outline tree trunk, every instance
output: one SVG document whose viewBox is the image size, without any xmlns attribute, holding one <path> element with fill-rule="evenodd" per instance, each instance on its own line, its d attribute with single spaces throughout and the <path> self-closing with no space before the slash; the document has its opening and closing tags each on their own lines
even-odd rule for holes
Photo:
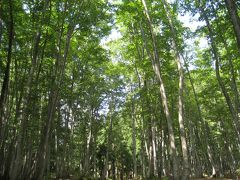
<svg viewBox="0 0 240 180">
<path fill-rule="evenodd" d="M 46 165 L 46 159 L 47 151 L 49 143 L 49 137 L 50 139 L 52 121 L 53 121 L 56 109 L 56 105 L 58 101 L 58 99 L 60 88 L 64 74 L 65 66 L 70 45 L 71 36 L 73 32 L 74 28 L 73 24 L 69 25 L 66 37 L 64 53 L 63 57 L 61 57 L 61 53 L 60 48 L 61 45 L 62 33 L 60 34 L 59 41 L 59 52 L 57 60 L 56 58 L 55 69 L 55 73 L 53 79 L 53 83 L 51 91 L 49 96 L 48 109 L 47 118 L 45 122 L 44 129 L 42 133 L 41 141 L 39 146 L 38 155 L 36 163 L 35 171 L 32 179 L 39 180 L 43 179 L 44 172 Z"/>
<path fill-rule="evenodd" d="M 105 179 L 108 178 L 108 174 L 109 162 L 109 152 L 111 151 L 112 145 L 112 139 L 111 139 L 113 124 L 113 120 L 114 104 L 114 99 L 113 92 L 111 92 L 110 102 L 109 109 L 110 107 L 109 112 L 109 127 L 107 133 L 107 145 L 105 161 L 103 172 L 101 179 Z"/>
<path fill-rule="evenodd" d="M 7 64 L 5 69 L 3 82 L 1 91 L 0 100 L 0 147 L 1 147 L 3 136 L 4 115 L 4 109 L 5 107 L 8 94 L 9 85 L 10 73 L 10 69 L 12 57 L 12 48 L 14 36 L 14 28 L 13 9 L 13 1 L 11 0 L 8 1 L 9 5 L 9 16 L 8 35 L 8 40 L 7 59 Z"/>
<path fill-rule="evenodd" d="M 231 172 L 234 173 L 236 171 L 237 167 L 236 158 L 234 156 L 234 152 L 233 154 L 232 148 L 230 144 L 229 138 L 228 137 L 227 139 L 228 135 L 225 130 L 226 129 L 224 123 L 224 119 L 223 121 L 222 117 L 220 117 L 220 129 L 223 135 L 223 137 L 227 137 L 222 139 L 224 144 L 224 147 L 227 151 L 226 155 L 227 153 L 227 155 L 225 159 L 226 161 L 229 165 Z M 231 158 L 231 161 L 229 161 L 229 154 Z"/>
<path fill-rule="evenodd" d="M 5 117 L 5 110 L 6 102 L 8 94 L 9 85 L 10 73 L 10 69 L 12 57 L 12 50 L 14 35 L 14 27 L 13 8 L 13 1 L 11 0 L 8 1 L 9 5 L 9 16 L 8 35 L 8 40 L 7 59 L 7 64 L 5 69 L 3 82 L 1 91 L 0 100 L 0 152 L 2 152 L 0 155 L 0 160 L 2 160 L 2 162 L 0 162 L 0 179 L 3 174 L 1 174 L 2 169 L 4 161 L 4 137 L 4 124 L 6 120 L 4 119 Z M 0 26 L 0 31 L 2 31 L 2 21 L 0 16 Z M 2 32 L 0 32 L 0 38 L 2 38 Z"/>
<path fill-rule="evenodd" d="M 145 160 L 144 145 L 145 141 L 145 137 L 144 133 L 145 129 L 144 128 L 144 124 L 145 118 L 143 110 L 144 108 L 144 104 L 142 99 L 143 99 L 141 94 L 140 93 L 141 99 L 140 97 L 141 103 L 141 119 L 139 125 L 140 123 L 141 131 L 141 163 L 142 169 L 141 167 L 142 177 L 145 178 L 146 178 L 146 169 L 145 164 L 146 166 Z M 141 61 L 144 59 L 144 50 L 143 50 L 142 54 L 140 48 L 136 40 L 136 39 L 135 35 L 137 34 L 136 29 L 132 23 L 133 35 L 133 39 L 135 46 L 137 50 L 138 60 Z M 142 87 L 142 79 L 136 64 L 136 62 L 133 62 L 134 64 L 135 73 L 138 79 L 138 89 L 141 89 Z M 135 123 L 131 125 L 134 127 Z M 135 135 L 135 139 L 136 137 L 136 133 L 134 133 Z M 136 141 L 135 143 L 135 149 L 136 147 Z M 136 166 L 136 171 L 137 169 L 137 164 Z M 143 82 L 144 86 L 146 85 Z M 133 106 L 132 104 L 133 108 L 134 108 L 134 103 Z M 136 155 L 135 153 L 135 157 L 136 159 Z M 144 47 L 141 48 L 144 49 Z M 136 161 L 135 159 L 134 161 Z"/>
<path fill-rule="evenodd" d="M 232 55 L 230 51 L 230 49 L 228 45 L 225 37 L 224 36 L 224 32 L 220 31 L 218 34 L 223 44 L 223 46 L 227 52 L 227 59 L 229 64 L 231 79 L 231 87 L 232 91 L 234 94 L 234 103 L 235 107 L 234 107 L 238 116 L 239 116 L 240 111 L 240 107 L 239 94 L 237 85 L 236 80 L 236 75 L 234 67 Z M 211 4 L 212 10 L 215 11 L 216 11 L 214 6 L 215 5 Z M 217 24 L 221 29 L 222 25 L 217 22 Z M 218 15 L 216 12 L 216 16 L 218 19 Z M 240 26 L 240 20 L 239 22 L 239 28 Z M 228 1 L 232 1 L 230 0 L 225 0 Z"/>
<path fill-rule="evenodd" d="M 32 80 L 34 76 L 35 71 L 35 67 L 37 59 L 38 45 L 39 47 L 41 33 L 39 32 L 36 33 L 36 34 L 33 57 L 32 58 L 32 62 L 31 67 L 28 78 L 26 86 L 26 96 L 23 101 L 24 107 L 19 133 L 18 137 L 17 142 L 16 156 L 14 161 L 13 162 L 12 169 L 10 174 L 11 178 L 11 180 L 14 180 L 19 178 L 19 173 L 21 172 L 24 165 L 23 162 L 23 154 L 24 142 L 26 137 L 26 133 L 29 115 L 29 108 L 30 100 L 32 93 Z"/>
<path fill-rule="evenodd" d="M 142 3 L 144 7 L 144 11 L 146 15 L 148 22 L 149 27 L 152 39 L 153 48 L 153 52 L 154 56 L 152 59 L 152 63 L 154 71 L 157 77 L 160 84 L 160 93 L 162 100 L 164 111 L 167 121 L 168 131 L 169 135 L 170 153 L 172 160 L 172 168 L 173 178 L 177 180 L 179 178 L 178 173 L 178 166 L 176 149 L 174 132 L 173 128 L 173 124 L 172 120 L 168 106 L 168 102 L 162 77 L 160 70 L 160 66 L 157 48 L 156 43 L 155 35 L 152 28 L 152 24 L 151 19 L 149 15 L 147 6 L 145 0 L 142 0 Z"/>
<path fill-rule="evenodd" d="M 85 151 L 84 164 L 84 169 L 83 167 L 84 173 L 85 175 L 89 176 L 90 170 L 90 149 L 92 141 L 92 122 L 93 124 L 92 120 L 93 116 L 92 118 L 92 114 L 90 111 L 89 116 L 90 116 L 90 120 L 91 121 L 87 122 L 87 128 L 85 128 L 89 130 L 88 131 L 86 141 L 86 147 Z"/>
<path fill-rule="evenodd" d="M 234 68 L 233 61 L 231 56 L 226 42 L 224 38 L 222 36 L 222 40 L 224 44 L 225 49 L 226 49 L 228 53 L 229 51 L 228 60 L 230 69 L 231 79 L 231 86 L 232 92 L 234 93 L 234 97 L 235 109 L 238 117 L 240 114 L 240 108 L 239 93 L 236 81 L 236 77 Z M 220 35 L 221 37 L 221 34 Z"/>
<path fill-rule="evenodd" d="M 152 135 L 151 142 L 152 146 L 152 150 L 151 154 L 152 152 L 151 158 L 152 156 L 152 163 L 151 161 L 152 165 L 153 175 L 155 178 L 157 175 L 157 157 L 156 153 L 157 155 L 156 148 L 156 129 L 154 120 L 153 118 L 151 129 L 151 137 Z"/>
<path fill-rule="evenodd" d="M 191 135 L 189 136 L 193 137 L 193 133 L 194 135 L 195 134 L 194 142 L 192 142 L 192 145 L 195 150 L 193 150 L 194 156 L 196 157 L 193 157 L 196 164 L 197 169 L 193 170 L 197 173 L 195 173 L 196 177 L 201 177 L 203 172 L 201 158 L 200 156 L 202 153 L 204 158 L 206 158 L 202 160 L 206 161 L 209 160 L 211 164 L 211 166 L 214 166 L 213 161 L 210 161 L 212 154 L 211 149 L 209 144 L 209 140 L 208 140 L 210 135 L 208 130 L 208 126 L 204 120 L 202 116 L 201 110 L 194 84 L 189 70 L 187 66 L 186 60 L 183 58 L 186 69 L 193 93 L 195 102 L 196 104 L 198 115 L 198 120 L 193 123 L 195 124 L 191 123 L 189 128 Z M 195 149 L 199 147 L 201 148 L 199 150 Z M 204 153 L 200 152 L 203 151 Z M 200 127 L 200 131 L 199 129 Z"/>
<path fill-rule="evenodd" d="M 205 11 L 201 5 L 201 3 L 199 8 L 202 13 L 204 19 L 207 25 L 208 30 L 209 32 L 210 42 L 212 49 L 213 55 L 215 62 L 216 75 L 219 85 L 224 96 L 230 112 L 232 116 L 233 123 L 238 139 L 238 145 L 240 142 L 240 128 L 237 111 L 235 109 L 232 103 L 228 93 L 223 82 L 222 81 L 220 74 L 219 62 L 220 58 L 218 54 L 218 50 L 216 45 L 215 42 L 213 30 L 211 26 Z M 200 1 L 199 2 L 200 4 Z"/>
<path fill-rule="evenodd" d="M 1 47 L 2 40 L 3 30 L 3 20 L 1 18 L 2 16 L 0 12 L 0 49 Z M 0 11 L 2 11 L 2 9 L 0 6 Z"/>
<path fill-rule="evenodd" d="M 225 0 L 226 5 L 228 10 L 229 16 L 230 14 L 231 21 L 233 25 L 234 30 L 237 42 L 239 54 L 240 52 L 240 17 L 239 19 L 237 4 L 236 6 L 235 0 Z"/>
<path fill-rule="evenodd" d="M 135 116 L 134 98 L 133 89 L 132 91 L 132 86 L 131 87 L 130 86 L 132 95 L 131 100 L 131 106 L 132 122 L 132 143 L 133 159 L 133 177 L 137 177 L 137 168 L 136 153 L 136 131 Z"/>
<path fill-rule="evenodd" d="M 38 58 L 37 58 L 39 50 L 39 46 L 42 32 L 42 23 L 45 15 L 44 13 L 46 10 L 48 6 L 49 1 L 45 0 L 44 5 L 43 12 L 41 16 L 41 22 L 39 27 L 37 30 L 35 37 L 34 46 L 33 44 L 32 58 L 31 65 L 26 85 L 25 96 L 23 99 L 23 110 L 21 123 L 18 137 L 17 142 L 16 156 L 11 167 L 11 171 L 10 176 L 12 180 L 19 179 L 20 175 L 20 173 L 23 177 L 27 176 L 24 173 L 23 169 L 24 165 L 24 159 L 23 161 L 24 156 L 23 151 L 25 143 L 27 126 L 28 126 L 29 112 L 29 104 L 30 104 L 33 91 L 32 89 L 34 76 L 36 72 L 36 66 L 38 62 Z"/>
<path fill-rule="evenodd" d="M 173 39 L 173 48 L 175 52 L 175 57 L 179 73 L 179 86 L 178 105 L 178 114 L 179 126 L 182 152 L 183 160 L 183 169 L 182 179 L 184 180 L 188 179 L 189 175 L 189 165 L 187 144 L 186 137 L 184 121 L 183 106 L 183 101 L 184 81 L 184 76 L 182 64 L 180 58 L 180 53 L 178 49 L 177 40 L 177 34 L 173 24 L 172 19 L 171 12 L 168 11 L 170 11 L 168 5 L 165 0 L 162 0 L 163 4 L 164 4 L 164 8 L 166 12 L 167 18 L 170 26 L 171 32 L 173 36 L 172 41 Z"/>
</svg>

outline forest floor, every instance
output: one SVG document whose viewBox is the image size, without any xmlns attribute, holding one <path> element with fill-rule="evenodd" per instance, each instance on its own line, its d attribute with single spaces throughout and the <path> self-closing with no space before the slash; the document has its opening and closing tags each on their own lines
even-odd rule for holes
<svg viewBox="0 0 240 180">
<path fill-rule="evenodd" d="M 203 178 L 190 178 L 190 180 L 233 180 L 233 178 L 219 178 L 209 177 L 205 177 Z M 92 178 L 81 178 L 74 176 L 70 176 L 72 177 L 66 179 L 62 179 L 52 178 L 55 180 L 81 180 L 79 179 L 84 180 L 91 180 L 89 179 L 94 180 L 96 179 Z"/>
<path fill-rule="evenodd" d="M 232 180 L 234 179 L 228 178 L 216 178 L 206 177 L 204 178 L 192 178 L 189 180 Z M 75 177 L 75 179 L 73 176 L 72 178 L 66 179 L 57 179 L 60 180 L 78 180 L 80 179 Z M 88 180 L 84 178 L 83 178 L 83 180 Z"/>
<path fill-rule="evenodd" d="M 205 178 L 195 178 L 197 179 L 194 178 L 190 180 L 205 180 L 209 179 L 218 180 L 233 180 L 229 178 L 215 178 L 207 177 Z"/>
<path fill-rule="evenodd" d="M 210 180 L 208 179 L 212 180 L 210 179 L 215 180 L 232 180 L 234 179 L 226 178 L 214 178 L 208 177 L 210 178 L 205 177 L 207 178 L 193 178 L 189 180 Z M 71 178 L 69 179 L 60 179 L 63 180 L 77 180 L 75 178 Z M 79 179 L 78 177 L 77 179 Z M 85 180 L 85 179 L 84 178 L 84 180 Z"/>
</svg>

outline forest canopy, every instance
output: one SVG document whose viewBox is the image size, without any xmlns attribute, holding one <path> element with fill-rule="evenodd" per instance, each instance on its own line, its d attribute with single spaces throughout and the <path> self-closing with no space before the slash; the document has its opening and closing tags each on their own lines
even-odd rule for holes
<svg viewBox="0 0 240 180">
<path fill-rule="evenodd" d="M 240 2 L 236 0 L 71 0 L 0 0 L 0 179 L 7 180 L 79 179 L 166 179 L 183 180 L 208 177 L 217 178 L 240 178 L 240 101 L 239 97 L 240 79 Z"/>
</svg>

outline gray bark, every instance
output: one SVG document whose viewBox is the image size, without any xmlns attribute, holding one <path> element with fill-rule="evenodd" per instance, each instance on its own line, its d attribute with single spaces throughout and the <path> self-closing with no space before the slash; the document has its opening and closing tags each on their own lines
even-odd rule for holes
<svg viewBox="0 0 240 180">
<path fill-rule="evenodd" d="M 160 65 L 158 51 L 157 49 L 155 35 L 152 28 L 152 24 L 150 16 L 148 10 L 145 0 L 142 0 L 142 3 L 144 7 L 144 11 L 146 15 L 148 22 L 152 39 L 153 49 L 153 54 L 152 63 L 153 69 L 155 73 L 160 84 L 160 93 L 162 100 L 165 116 L 166 116 L 168 129 L 169 137 L 170 151 L 170 155 L 172 159 L 172 170 L 174 180 L 179 178 L 178 173 L 178 166 L 176 148 L 175 139 L 172 120 L 168 105 L 168 100 L 166 94 L 165 88 L 161 73 L 160 69 Z"/>
<path fill-rule="evenodd" d="M 172 39 L 173 41 L 173 48 L 175 52 L 175 57 L 179 73 L 179 86 L 178 105 L 178 117 L 180 134 L 181 140 L 181 144 L 183 160 L 183 166 L 184 170 L 182 175 L 182 179 L 184 180 L 189 178 L 189 165 L 187 144 L 186 137 L 184 121 L 183 106 L 183 100 L 184 80 L 184 74 L 182 64 L 180 58 L 180 53 L 178 49 L 177 42 L 177 34 L 172 21 L 171 12 L 169 12 L 168 5 L 165 0 L 163 0 L 163 2 L 166 13 L 169 23 L 173 37 Z"/>
<path fill-rule="evenodd" d="M 137 168 L 136 153 L 136 129 L 135 114 L 134 100 L 132 86 L 131 87 L 131 91 L 132 95 L 131 100 L 131 106 L 132 122 L 132 143 L 133 159 L 133 177 L 137 177 Z"/>
</svg>

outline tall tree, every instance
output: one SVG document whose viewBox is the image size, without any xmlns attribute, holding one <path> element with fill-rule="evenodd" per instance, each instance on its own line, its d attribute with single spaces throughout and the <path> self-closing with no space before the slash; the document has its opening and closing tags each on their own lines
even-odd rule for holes
<svg viewBox="0 0 240 180">
<path fill-rule="evenodd" d="M 3 82 L 1 90 L 0 103 L 0 131 L 1 141 L 3 138 L 3 124 L 5 123 L 4 120 L 4 112 L 6 107 L 5 107 L 7 99 L 9 87 L 10 72 L 12 57 L 12 50 L 14 34 L 14 28 L 13 9 L 13 1 L 11 0 L 8 3 L 9 7 L 9 11 L 8 28 L 8 43 L 7 56 L 7 60 L 6 67 L 5 69 Z"/>
<path fill-rule="evenodd" d="M 179 84 L 178 111 L 178 118 L 180 130 L 181 142 L 182 153 L 183 159 L 183 163 L 184 171 L 182 177 L 182 179 L 188 179 L 189 175 L 189 168 L 188 151 L 186 137 L 184 121 L 184 117 L 183 108 L 184 104 L 183 100 L 184 82 L 184 73 L 182 65 L 181 60 L 180 52 L 178 43 L 176 30 L 175 30 L 171 14 L 173 13 L 171 12 L 170 11 L 168 5 L 165 0 L 161 1 L 163 2 L 169 24 L 173 38 L 173 48 L 175 52 L 175 57 L 179 73 Z"/>
<path fill-rule="evenodd" d="M 233 25 L 234 31 L 235 33 L 238 46 L 239 54 L 240 52 L 240 19 L 238 13 L 238 9 L 235 1 L 233 0 L 225 0 L 226 5 L 228 10 L 229 15 L 231 19 L 231 21 Z"/>
<path fill-rule="evenodd" d="M 225 87 L 225 86 L 222 81 L 220 74 L 219 62 L 220 58 L 219 56 L 217 47 L 215 42 L 213 30 L 207 16 L 205 11 L 204 8 L 203 4 L 199 1 L 199 7 L 203 16 L 204 19 L 207 25 L 208 31 L 209 31 L 210 43 L 214 57 L 216 70 L 216 76 L 221 89 L 224 96 L 230 112 L 231 112 L 232 117 L 234 126 L 235 128 L 239 143 L 240 141 L 240 133 L 239 135 L 240 129 L 237 112 L 232 103 L 228 93 Z"/>
<path fill-rule="evenodd" d="M 146 4 L 145 0 L 142 0 L 142 3 L 144 7 L 144 11 L 146 15 L 150 31 L 152 40 L 153 48 L 153 52 L 152 63 L 154 71 L 155 72 L 160 84 L 160 92 L 164 109 L 167 120 L 169 137 L 170 151 L 172 159 L 173 175 L 173 176 L 176 180 L 179 176 L 178 175 L 178 164 L 177 159 L 176 148 L 174 132 L 173 128 L 171 115 L 168 106 L 168 102 L 166 93 L 160 70 L 160 66 L 159 59 L 158 51 L 156 45 L 156 41 L 154 31 L 153 33 L 152 23 L 148 10 L 147 4 Z"/>
</svg>

